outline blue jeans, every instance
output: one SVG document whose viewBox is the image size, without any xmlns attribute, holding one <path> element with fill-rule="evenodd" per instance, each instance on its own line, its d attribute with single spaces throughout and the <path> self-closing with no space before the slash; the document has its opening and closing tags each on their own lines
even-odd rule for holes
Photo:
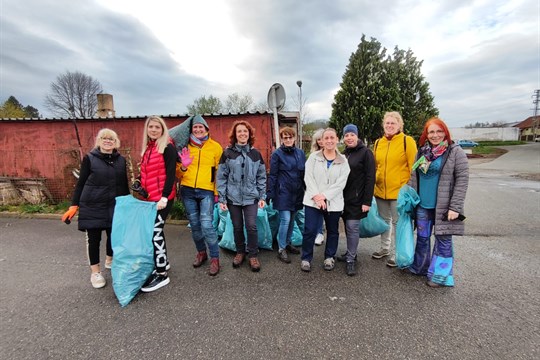
<svg viewBox="0 0 540 360">
<path fill-rule="evenodd" d="M 197 251 L 207 251 L 207 245 L 211 258 L 219 258 L 219 254 L 218 239 L 216 231 L 213 225 L 214 195 L 213 191 L 182 186 L 181 189 L 181 195 L 189 222 L 191 227 L 192 237 L 196 247 Z"/>
<path fill-rule="evenodd" d="M 315 239 L 322 225 L 323 219 L 326 225 L 327 236 L 324 259 L 335 257 L 338 248 L 339 228 L 339 222 L 341 215 L 341 211 L 337 212 L 329 212 L 305 205 L 305 230 L 303 236 L 301 259 L 306 261 L 311 262 L 313 258 L 313 251 Z"/>
<path fill-rule="evenodd" d="M 287 245 L 291 244 L 291 238 L 293 231 L 295 222 L 290 220 L 295 218 L 296 211 L 279 210 L 279 218 L 278 241 L 278 245 L 280 250 L 285 249 Z"/>
<path fill-rule="evenodd" d="M 453 267 L 453 252 L 452 235 L 435 235 L 435 239 L 433 253 L 431 253 L 430 244 L 430 240 L 435 220 L 435 209 L 425 209 L 419 206 L 416 208 L 417 239 L 413 264 L 408 268 L 414 273 L 420 275 L 426 275 L 429 280 L 444 286 L 454 286 Z"/>
</svg>

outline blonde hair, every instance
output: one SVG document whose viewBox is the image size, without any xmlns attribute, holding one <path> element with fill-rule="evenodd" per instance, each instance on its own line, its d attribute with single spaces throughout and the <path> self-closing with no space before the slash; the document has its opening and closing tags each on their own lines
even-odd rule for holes
<svg viewBox="0 0 540 360">
<path fill-rule="evenodd" d="M 318 130 L 314 132 L 312 136 L 311 149 L 311 153 L 321 150 L 321 147 L 319 146 L 317 141 L 321 139 L 325 130 L 326 129 L 318 129 Z"/>
<path fill-rule="evenodd" d="M 161 126 L 163 130 L 161 137 L 156 140 L 156 144 L 158 153 L 163 154 L 164 150 L 169 142 L 169 132 L 164 120 L 158 116 L 149 116 L 146 121 L 144 126 L 144 130 L 142 146 L 141 157 L 145 153 L 148 143 L 149 139 L 148 134 L 148 126 L 150 121 L 154 121 L 158 122 Z"/>
<path fill-rule="evenodd" d="M 102 144 L 102 139 L 106 137 L 108 138 L 112 138 L 114 141 L 114 145 L 115 143 L 114 149 L 118 149 L 120 146 L 120 141 L 116 132 L 112 130 L 107 128 L 103 128 L 96 135 L 94 148 L 99 149 L 101 144 Z"/>
<path fill-rule="evenodd" d="M 383 117 L 382 122 L 383 127 L 384 125 L 385 119 L 388 117 L 394 118 L 397 122 L 399 126 L 399 131 L 402 132 L 403 132 L 403 130 L 404 122 L 402 117 L 399 112 L 393 111 L 391 112 L 386 112 Z"/>
</svg>

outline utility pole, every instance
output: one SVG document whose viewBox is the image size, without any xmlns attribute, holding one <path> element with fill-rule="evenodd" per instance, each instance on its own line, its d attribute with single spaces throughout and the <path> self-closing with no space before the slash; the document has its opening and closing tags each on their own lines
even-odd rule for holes
<svg viewBox="0 0 540 360">
<path fill-rule="evenodd" d="M 296 83 L 299 89 L 299 125 L 298 123 L 299 147 L 301 149 L 303 149 L 303 134 L 302 125 L 303 121 L 302 116 L 302 81 L 299 79 Z"/>
<path fill-rule="evenodd" d="M 538 135 L 537 136 L 538 122 L 538 114 L 540 102 L 540 89 L 536 89 L 534 92 L 533 99 L 534 108 L 533 125 L 533 132 L 532 141 L 536 141 L 535 140 Z"/>
</svg>

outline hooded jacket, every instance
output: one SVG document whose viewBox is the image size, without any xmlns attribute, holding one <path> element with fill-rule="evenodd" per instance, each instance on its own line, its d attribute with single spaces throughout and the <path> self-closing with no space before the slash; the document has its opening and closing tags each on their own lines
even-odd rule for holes
<svg viewBox="0 0 540 360">
<path fill-rule="evenodd" d="M 350 169 L 347 159 L 336 150 L 336 158 L 328 169 L 327 162 L 321 150 L 311 154 L 307 160 L 304 179 L 306 186 L 306 191 L 304 197 L 303 204 L 315 208 L 319 208 L 312 198 L 316 195 L 320 193 L 324 194 L 327 200 L 327 210 L 330 212 L 341 212 L 344 207 L 344 202 L 343 191 L 346 184 Z"/>
<path fill-rule="evenodd" d="M 237 144 L 227 148 L 223 153 L 218 168 L 217 187 L 220 203 L 231 203 L 238 206 L 243 206 L 255 204 L 260 200 L 266 200 L 266 172 L 264 162 L 261 153 L 249 145 L 241 146 Z"/>
<path fill-rule="evenodd" d="M 375 179 L 375 162 L 372 152 L 359 140 L 357 146 L 352 148 L 347 147 L 344 151 L 344 155 L 347 157 L 350 169 L 346 185 L 343 192 L 344 196 L 344 205 L 343 218 L 346 220 L 352 219 L 356 220 L 367 217 L 368 212 L 362 212 L 362 205 L 371 206 L 373 195 Z"/>
<path fill-rule="evenodd" d="M 464 235 L 464 222 L 459 220 L 447 221 L 442 220 L 444 214 L 451 210 L 464 215 L 464 208 L 465 198 L 468 187 L 469 175 L 468 160 L 466 154 L 459 145 L 454 143 L 450 145 L 442 156 L 442 166 L 437 191 L 437 196 L 435 214 L 434 235 Z M 412 174 L 408 184 L 419 193 L 418 168 Z M 419 154 L 415 157 L 418 158 Z"/>
<path fill-rule="evenodd" d="M 216 178 L 218 166 L 223 152 L 223 150 L 220 144 L 210 138 L 207 139 L 201 148 L 188 144 L 188 148 L 193 161 L 190 166 L 187 167 L 187 171 L 177 171 L 176 174 L 180 181 L 181 186 L 185 186 L 193 188 L 208 190 L 213 192 L 217 196 Z"/>
<path fill-rule="evenodd" d="M 302 202 L 305 189 L 304 181 L 305 165 L 306 160 L 304 152 L 295 146 L 289 147 L 282 145 L 271 155 L 270 170 L 268 178 L 268 187 L 267 198 L 272 200 L 273 208 L 277 210 L 292 211 L 300 210 L 303 206 Z"/>
<path fill-rule="evenodd" d="M 111 228 L 115 204 L 115 198 L 118 196 L 128 195 L 129 192 L 125 158 L 119 154 L 116 150 L 111 154 L 100 153 L 99 149 L 94 149 L 84 157 L 81 166 L 80 176 L 76 186 L 72 200 L 72 205 L 79 205 L 78 229 L 82 231 L 89 229 L 100 229 Z"/>
<path fill-rule="evenodd" d="M 377 140 L 374 152 L 376 167 L 376 179 L 374 195 L 378 198 L 388 200 L 396 200 L 401 187 L 408 182 L 417 150 L 416 144 L 413 138 L 400 132 L 392 137 L 390 140 L 384 136 Z"/>
</svg>

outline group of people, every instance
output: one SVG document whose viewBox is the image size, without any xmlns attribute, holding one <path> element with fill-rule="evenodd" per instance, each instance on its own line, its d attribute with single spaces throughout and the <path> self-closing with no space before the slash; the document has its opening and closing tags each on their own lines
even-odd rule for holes
<svg viewBox="0 0 540 360">
<path fill-rule="evenodd" d="M 252 271 L 260 272 L 261 264 L 258 255 L 257 212 L 269 202 L 279 214 L 279 225 L 277 233 L 278 259 L 285 263 L 291 263 L 291 254 L 300 254 L 302 271 L 311 272 L 315 245 L 324 243 L 323 226 L 327 229 L 323 268 L 328 271 L 334 270 L 336 260 L 346 262 L 345 273 L 350 276 L 356 276 L 360 221 L 368 215 L 374 196 L 381 217 L 391 226 L 381 236 L 381 248 L 372 254 L 373 259 L 387 258 L 387 266 L 396 268 L 395 251 L 396 224 L 398 220 L 397 199 L 400 188 L 407 184 L 416 190 L 421 200 L 416 210 L 417 239 L 413 265 L 403 271 L 427 277 L 428 286 L 453 286 L 453 258 L 452 235 L 462 235 L 464 230 L 462 218 L 468 179 L 468 165 L 465 153 L 453 143 L 445 122 L 436 117 L 428 120 L 419 139 L 419 151 L 413 138 L 403 133 L 403 119 L 398 112 L 386 112 L 382 121 L 384 135 L 374 143 L 372 151 L 361 140 L 357 125 L 347 124 L 342 133 L 345 148 L 342 153 L 338 150 L 339 136 L 334 128 L 321 129 L 314 134 L 311 152 L 307 160 L 303 151 L 295 146 L 296 132 L 292 127 L 282 127 L 279 132 L 281 146 L 272 153 L 268 172 L 261 153 L 254 148 L 255 130 L 247 121 L 235 121 L 229 133 L 229 144 L 225 149 L 210 137 L 208 124 L 201 115 L 192 116 L 169 132 L 163 119 L 154 115 L 146 119 L 137 189 L 145 189 L 144 200 L 158 203 L 152 242 L 154 246 L 155 270 L 140 290 L 147 292 L 157 290 L 170 282 L 167 272 L 170 268 L 163 229 L 168 214 L 176 197 L 176 180 L 180 183 L 179 194 L 184 204 L 196 250 L 193 267 L 199 268 L 210 259 L 208 274 L 213 277 L 220 272 L 218 237 L 213 222 L 215 202 L 222 211 L 228 210 L 231 218 L 236 250 L 231 266 L 238 269 L 247 260 Z M 110 269 L 113 256 L 110 237 L 115 198 L 129 193 L 125 159 L 118 152 L 120 142 L 116 133 L 109 129 L 103 129 L 97 134 L 95 148 L 83 158 L 79 180 L 69 209 L 62 219 L 69 220 L 79 211 L 79 230 L 86 232 L 92 284 L 96 289 L 105 286 L 99 263 L 99 247 L 102 231 L 107 235 L 107 253 L 105 267 Z M 301 250 L 292 245 L 291 241 L 297 212 L 303 209 L 305 217 Z M 339 220 L 343 218 L 347 248 L 344 254 L 338 255 Z M 432 253 L 430 243 L 433 232 L 436 237 Z"/>
</svg>

